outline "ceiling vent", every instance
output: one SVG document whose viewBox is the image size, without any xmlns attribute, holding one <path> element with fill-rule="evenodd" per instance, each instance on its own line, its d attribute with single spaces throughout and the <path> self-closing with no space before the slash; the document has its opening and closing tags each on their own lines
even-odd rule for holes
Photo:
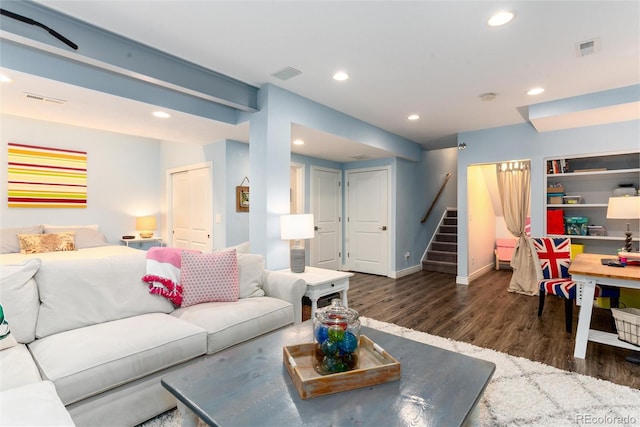
<svg viewBox="0 0 640 427">
<path fill-rule="evenodd" d="M 301 74 L 302 72 L 294 68 L 288 66 L 272 74 L 272 76 L 284 81 L 288 80 Z"/>
<path fill-rule="evenodd" d="M 492 101 L 496 99 L 496 93 L 490 92 L 489 93 L 485 93 L 480 95 L 480 99 L 483 101 Z"/>
<path fill-rule="evenodd" d="M 351 156 L 352 159 L 357 160 L 364 160 L 371 159 L 371 157 L 367 155 L 357 155 L 355 156 Z"/>
<path fill-rule="evenodd" d="M 581 57 L 585 56 L 599 52 L 601 47 L 601 43 L 600 38 L 595 38 L 593 39 L 584 41 L 576 43 L 576 53 L 577 57 Z"/>
<path fill-rule="evenodd" d="M 67 102 L 66 100 L 48 97 L 41 95 L 25 92 L 25 97 L 28 99 L 38 101 L 47 102 L 57 104 L 66 104 Z"/>
</svg>

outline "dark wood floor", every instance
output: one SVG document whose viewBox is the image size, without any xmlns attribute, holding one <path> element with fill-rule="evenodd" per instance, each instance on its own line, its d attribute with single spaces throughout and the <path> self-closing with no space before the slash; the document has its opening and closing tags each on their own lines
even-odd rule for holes
<svg viewBox="0 0 640 427">
<path fill-rule="evenodd" d="M 573 355 L 578 309 L 574 308 L 574 329 L 571 335 L 566 333 L 564 323 L 564 301 L 557 297 L 547 297 L 542 318 L 537 318 L 538 298 L 506 292 L 512 271 L 502 270 L 488 273 L 472 282 L 469 286 L 455 284 L 455 276 L 448 274 L 422 271 L 399 279 L 357 273 L 350 280 L 349 307 L 358 311 L 360 315 L 487 348 L 547 364 L 561 369 L 580 373 L 640 389 L 640 366 L 627 362 L 625 358 L 631 351 L 595 343 L 588 343 L 586 359 L 574 359 Z M 594 308 L 592 328 L 614 331 L 609 310 Z"/>
</svg>

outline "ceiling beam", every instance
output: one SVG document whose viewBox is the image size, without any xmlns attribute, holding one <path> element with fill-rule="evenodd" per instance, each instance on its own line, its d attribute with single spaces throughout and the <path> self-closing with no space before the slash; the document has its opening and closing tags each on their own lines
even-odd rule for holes
<svg viewBox="0 0 640 427">
<path fill-rule="evenodd" d="M 44 25 L 78 45 L 78 50 L 73 49 L 40 27 L 23 22 L 4 15 L 0 17 L 0 36 L 4 46 L 9 44 L 4 41 L 10 41 L 14 46 L 13 51 L 20 46 L 27 57 L 20 61 L 22 66 L 41 70 L 36 74 L 46 78 L 54 74 L 49 60 L 54 57 L 69 62 L 74 62 L 82 66 L 68 66 L 70 72 L 96 72 L 94 82 L 108 73 L 120 75 L 133 82 L 138 82 L 141 88 L 152 85 L 196 99 L 246 112 L 257 111 L 257 88 L 253 86 L 105 30 L 30 1 L 2 1 L 2 9 L 27 17 Z M 2 49 L 0 58 L 4 67 L 12 68 L 12 61 L 16 59 L 11 57 Z M 95 89 L 118 95 L 118 89 L 105 85 L 96 85 Z M 149 102 L 138 98 L 138 91 L 128 92 L 128 98 Z M 70 79 L 77 77 L 71 74 Z"/>
</svg>

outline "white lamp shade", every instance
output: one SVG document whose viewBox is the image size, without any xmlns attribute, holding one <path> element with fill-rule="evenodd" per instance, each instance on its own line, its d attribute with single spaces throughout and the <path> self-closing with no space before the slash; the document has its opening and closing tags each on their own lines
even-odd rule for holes
<svg viewBox="0 0 640 427">
<path fill-rule="evenodd" d="M 619 219 L 623 220 L 640 219 L 640 196 L 621 196 L 619 197 L 609 197 L 608 206 L 606 217 L 609 219 Z"/>
<path fill-rule="evenodd" d="M 314 236 L 314 223 L 313 214 L 292 214 L 290 215 L 283 215 L 280 217 L 281 231 L 281 240 L 299 240 L 313 238 Z"/>
<path fill-rule="evenodd" d="M 136 220 L 136 230 L 141 231 L 152 231 L 156 229 L 157 225 L 155 216 L 144 216 L 142 217 L 137 217 Z"/>
</svg>

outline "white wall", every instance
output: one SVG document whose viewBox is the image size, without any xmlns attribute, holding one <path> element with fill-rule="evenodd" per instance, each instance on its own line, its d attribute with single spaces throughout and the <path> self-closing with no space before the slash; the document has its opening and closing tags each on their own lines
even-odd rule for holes
<svg viewBox="0 0 640 427">
<path fill-rule="evenodd" d="M 118 243 L 121 235 L 135 233 L 135 215 L 160 215 L 161 206 L 159 202 L 163 178 L 160 168 L 160 150 L 158 141 L 150 139 L 47 122 L 2 114 L 0 118 L 1 139 L 0 154 L 0 166 L 2 173 L 0 180 L 0 194 L 7 196 L 7 142 L 87 151 L 87 209 L 45 208 L 8 208 L 6 199 L 0 201 L 0 227 L 26 226 L 44 223 L 62 225 L 79 225 L 98 224 L 110 243 Z"/>
</svg>

